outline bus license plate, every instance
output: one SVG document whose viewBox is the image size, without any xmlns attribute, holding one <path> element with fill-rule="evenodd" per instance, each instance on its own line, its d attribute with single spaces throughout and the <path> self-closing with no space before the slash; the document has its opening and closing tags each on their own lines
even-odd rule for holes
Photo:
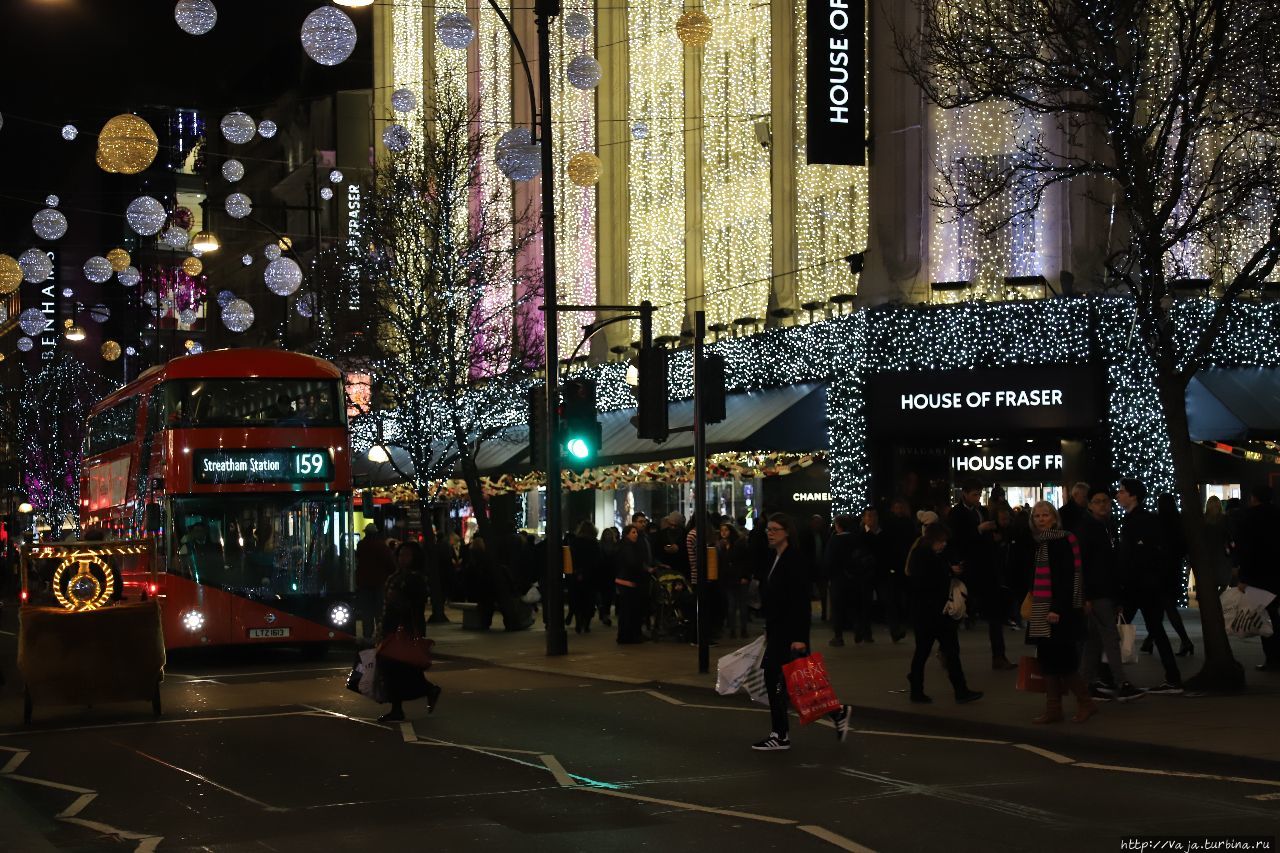
<svg viewBox="0 0 1280 853">
<path fill-rule="evenodd" d="M 290 636 L 290 628 L 284 627 L 282 628 L 252 628 L 248 629 L 248 635 L 250 639 L 259 638 L 281 638 Z"/>
</svg>

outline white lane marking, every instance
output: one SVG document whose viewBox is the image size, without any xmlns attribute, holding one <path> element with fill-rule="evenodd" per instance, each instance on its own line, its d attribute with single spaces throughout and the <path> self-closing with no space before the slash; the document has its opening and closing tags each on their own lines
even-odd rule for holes
<svg viewBox="0 0 1280 853">
<path fill-rule="evenodd" d="M 0 746 L 0 751 L 9 752 L 13 754 L 3 767 L 0 767 L 0 775 L 10 774 L 17 770 L 18 766 L 26 759 L 29 754 L 29 750 Z"/>
<path fill-rule="evenodd" d="M 165 674 L 170 677 L 194 680 L 220 679 L 227 678 L 246 678 L 266 675 L 289 674 L 301 674 L 340 671 L 351 672 L 351 666 L 341 667 L 323 667 L 268 671 L 219 674 L 191 674 L 171 672 Z"/>
<path fill-rule="evenodd" d="M 612 691 L 606 691 L 603 695 L 611 696 L 616 695 L 636 693 L 644 693 L 649 691 L 642 689 L 629 688 L 631 689 L 614 690 Z"/>
<path fill-rule="evenodd" d="M 1076 760 L 1058 753 L 1029 744 L 1018 743 L 1013 745 L 1015 748 L 1035 754 L 1048 759 L 1059 764 L 1073 764 Z"/>
<path fill-rule="evenodd" d="M 385 726 L 371 719 L 352 716 L 340 712 L 311 705 L 303 705 L 302 707 L 311 709 L 303 715 L 312 716 L 332 717 L 385 730 Z"/>
<path fill-rule="evenodd" d="M 74 786 L 49 780 L 17 774 L 7 774 L 5 778 L 13 780 L 64 791 L 77 794 L 97 794 L 91 789 L 83 788 L 78 786 Z"/>
<path fill-rule="evenodd" d="M 544 754 L 539 750 L 529 750 L 488 746 L 482 746 L 459 744 L 444 742 L 426 741 L 419 739 L 414 741 L 414 745 L 429 747 L 448 748 L 457 747 L 489 752 L 539 756 Z"/>
<path fill-rule="evenodd" d="M 142 757 L 190 777 L 237 798 L 270 812 L 282 812 L 288 809 L 272 806 L 248 795 L 216 782 L 203 775 L 196 772 L 167 762 L 157 757 L 122 744 L 116 744 Z"/>
<path fill-rule="evenodd" d="M 147 835 L 117 828 L 101 822 L 72 817 L 64 819 L 66 822 L 89 828 L 101 834 L 112 836 L 125 840 L 137 840 L 139 844 L 135 849 L 136 853 L 148 853 L 155 850 L 163 839 L 163 836 Z"/>
<path fill-rule="evenodd" d="M 55 816 L 59 818 L 70 818 L 76 816 L 98 796 L 96 793 L 88 793 L 80 795 L 71 805 Z"/>
<path fill-rule="evenodd" d="M 901 795 L 907 796 L 916 795 L 990 810 L 998 813 L 1026 819 L 1051 826 L 1067 827 L 1070 823 L 1066 817 L 1041 809 L 1001 799 L 980 796 L 946 786 L 913 782 L 845 767 L 838 770 L 844 775 L 882 785 Z"/>
<path fill-rule="evenodd" d="M 837 834 L 818 825 L 799 825 L 797 829 L 851 853 L 876 853 L 872 849 Z"/>
<path fill-rule="evenodd" d="M 1272 793 L 1250 795 L 1247 797 L 1250 799 L 1264 801 L 1280 800 L 1280 792 Z"/>
<path fill-rule="evenodd" d="M 571 790 L 585 791 L 597 794 L 676 808 L 682 810 L 713 814 L 734 818 L 787 826 L 795 826 L 798 822 L 794 820 L 750 813 L 652 797 L 626 792 L 590 786 L 576 786 Z"/>
<path fill-rule="evenodd" d="M 965 743 L 996 745 L 1009 745 L 1008 741 L 995 739 L 973 738 L 950 736 L 933 735 L 905 732 L 895 732 L 850 728 L 852 734 L 910 738 Z"/>
<path fill-rule="evenodd" d="M 17 636 L 15 633 L 3 630 L 0 630 L 0 634 L 2 634 L 8 636 Z"/>
<path fill-rule="evenodd" d="M 595 680 L 624 684 L 639 685 L 652 683 L 653 679 L 636 678 L 609 674 L 604 674 L 573 670 L 565 670 L 526 664 L 504 663 L 501 668 L 532 672 L 569 678 L 589 678 Z"/>
<path fill-rule="evenodd" d="M 688 704 L 681 700 L 655 690 L 645 690 L 644 692 L 653 697 L 673 705 L 681 706 L 685 706 Z"/>
<path fill-rule="evenodd" d="M 551 773 L 561 787 L 571 787 L 576 786 L 576 782 L 568 773 L 563 766 L 555 756 L 550 754 L 540 754 L 540 759 Z"/>
<path fill-rule="evenodd" d="M 1280 781 L 1182 771 L 1172 771 L 1094 763 L 1080 762 L 1073 765 L 1076 767 L 1109 771 L 1161 776 L 1231 782 L 1259 785 L 1274 787 L 1280 787 Z"/>
<path fill-rule="evenodd" d="M 59 733 L 148 726 L 155 726 L 257 719 L 264 719 L 311 715 L 305 711 L 290 711 L 290 712 L 181 718 L 137 721 L 43 729 L 0 731 L 0 737 L 32 736 Z"/>
<path fill-rule="evenodd" d="M 418 739 L 416 732 L 411 722 L 406 721 L 399 724 L 399 729 L 404 742 L 416 742 Z"/>
</svg>

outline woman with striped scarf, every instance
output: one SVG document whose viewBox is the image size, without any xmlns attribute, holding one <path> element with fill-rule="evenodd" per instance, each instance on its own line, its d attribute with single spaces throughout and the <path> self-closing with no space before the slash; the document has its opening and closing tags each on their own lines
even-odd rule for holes
<svg viewBox="0 0 1280 853">
<path fill-rule="evenodd" d="M 1040 501 L 1033 507 L 1031 519 L 1035 550 L 1030 581 L 1031 612 L 1027 629 L 1027 641 L 1037 646 L 1037 657 L 1045 684 L 1046 704 L 1044 713 L 1033 719 L 1034 723 L 1043 724 L 1063 721 L 1062 697 L 1068 690 L 1077 697 L 1077 710 L 1072 722 L 1083 722 L 1097 712 L 1079 670 L 1079 643 L 1084 625 L 1081 562 L 1078 542 L 1072 534 L 1062 529 L 1057 510 L 1050 502 Z"/>
</svg>

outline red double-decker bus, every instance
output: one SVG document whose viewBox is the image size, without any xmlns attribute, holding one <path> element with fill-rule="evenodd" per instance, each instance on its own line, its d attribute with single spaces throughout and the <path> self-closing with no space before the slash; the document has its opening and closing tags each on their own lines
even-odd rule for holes
<svg viewBox="0 0 1280 853">
<path fill-rule="evenodd" d="M 354 541 L 351 529 L 352 483 L 341 371 L 326 361 L 298 353 L 261 349 L 231 349 L 180 357 L 148 371 L 95 406 L 90 413 L 82 470 L 81 519 L 85 529 L 112 540 L 154 536 L 166 646 L 172 648 L 236 644 L 293 644 L 316 648 L 336 640 L 350 640 L 355 611 L 351 599 Z M 124 578 L 126 596 L 132 580 Z"/>
</svg>

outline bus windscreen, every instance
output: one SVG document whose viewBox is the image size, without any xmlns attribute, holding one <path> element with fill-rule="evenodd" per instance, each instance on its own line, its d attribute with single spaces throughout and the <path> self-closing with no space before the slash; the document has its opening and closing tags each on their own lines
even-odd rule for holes
<svg viewBox="0 0 1280 853">
<path fill-rule="evenodd" d="M 164 383 L 166 420 L 168 427 L 253 427 L 298 426 L 333 427 L 345 426 L 345 412 L 341 404 L 340 388 L 335 380 L 311 379 L 219 379 L 175 380 Z"/>
</svg>

